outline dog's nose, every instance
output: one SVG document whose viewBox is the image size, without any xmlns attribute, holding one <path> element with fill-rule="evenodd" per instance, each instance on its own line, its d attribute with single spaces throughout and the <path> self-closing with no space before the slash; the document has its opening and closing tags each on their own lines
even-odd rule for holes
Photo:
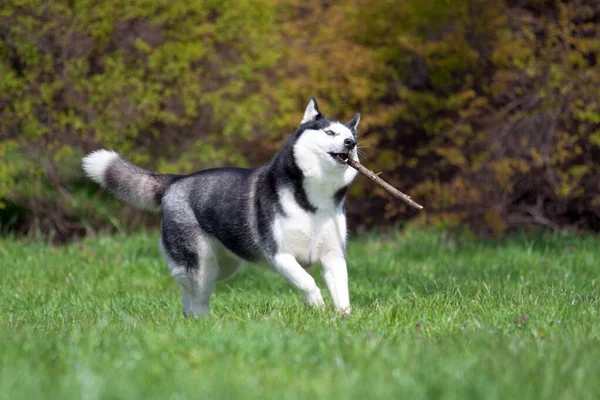
<svg viewBox="0 0 600 400">
<path fill-rule="evenodd" d="M 349 150 L 353 149 L 356 145 L 356 141 L 352 139 L 348 138 L 344 140 L 345 147 Z"/>
</svg>

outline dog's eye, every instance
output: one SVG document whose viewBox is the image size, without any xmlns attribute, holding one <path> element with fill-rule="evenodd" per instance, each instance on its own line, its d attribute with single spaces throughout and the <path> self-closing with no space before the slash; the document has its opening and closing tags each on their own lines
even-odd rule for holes
<svg viewBox="0 0 600 400">
<path fill-rule="evenodd" d="M 326 130 L 325 133 L 330 136 L 333 136 L 334 134 L 334 132 L 330 130 Z"/>
</svg>

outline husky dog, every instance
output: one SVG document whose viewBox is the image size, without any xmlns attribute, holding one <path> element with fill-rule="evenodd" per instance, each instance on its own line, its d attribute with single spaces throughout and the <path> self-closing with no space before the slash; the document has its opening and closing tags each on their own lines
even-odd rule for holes
<svg viewBox="0 0 600 400">
<path fill-rule="evenodd" d="M 360 113 L 346 124 L 328 119 L 321 114 L 314 96 L 308 104 L 298 129 L 288 137 L 269 164 L 255 169 L 219 168 L 200 171 L 189 175 L 160 174 L 144 170 L 112 151 L 98 150 L 83 157 L 83 169 L 88 176 L 120 199 L 144 209 L 160 209 L 162 227 L 159 246 L 175 280 L 183 287 L 182 301 L 185 316 L 209 315 L 209 301 L 217 281 L 232 277 L 239 269 L 243 261 L 268 263 L 302 293 L 306 304 L 319 307 L 325 305 L 320 290 L 305 269 L 320 260 L 324 278 L 336 308 L 345 315 L 350 312 L 347 269 L 345 257 L 346 221 L 343 204 L 347 190 L 357 173 L 345 163 L 348 157 L 357 159 L 356 134 Z"/>
</svg>

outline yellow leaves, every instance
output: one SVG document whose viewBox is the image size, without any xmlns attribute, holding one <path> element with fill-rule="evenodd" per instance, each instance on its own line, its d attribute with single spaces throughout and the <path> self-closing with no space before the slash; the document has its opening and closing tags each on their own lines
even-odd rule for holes
<svg viewBox="0 0 600 400">
<path fill-rule="evenodd" d="M 587 174 L 592 172 L 592 168 L 588 165 L 576 164 L 562 171 L 557 171 L 556 175 L 559 179 L 559 185 L 557 190 L 557 194 L 562 197 L 579 197 L 584 195 L 584 189 L 581 185 L 582 181 Z"/>
<path fill-rule="evenodd" d="M 152 47 L 142 39 L 140 38 L 136 38 L 134 45 L 137 50 L 143 53 L 150 53 L 152 49 Z"/>
<path fill-rule="evenodd" d="M 590 166 L 586 165 L 575 165 L 568 169 L 569 174 L 575 179 L 580 179 L 591 170 Z"/>
<path fill-rule="evenodd" d="M 581 37 L 583 38 L 578 38 L 574 40 L 574 44 L 576 45 L 578 50 L 587 55 L 600 53 L 600 41 L 598 38 L 590 37 Z M 587 30 L 597 29 L 597 26 L 593 26 L 592 24 L 587 25 Z"/>
<path fill-rule="evenodd" d="M 489 206 L 501 196 L 508 196 L 526 174 L 542 171 L 552 177 L 552 189 L 565 196 L 579 195 L 585 179 L 594 173 L 590 153 L 600 147 L 599 70 L 591 65 L 600 51 L 597 27 L 586 22 L 594 12 L 563 3 L 559 19 L 541 19 L 528 11 L 500 1 L 472 0 L 341 1 L 295 0 L 152 1 L 78 2 L 73 6 L 62 0 L 52 2 L 52 18 L 39 12 L 40 1 L 24 0 L 22 10 L 0 11 L 15 21 L 9 33 L 16 47 L 16 58 L 24 67 L 17 72 L 9 62 L 0 65 L 0 102 L 9 105 L 0 112 L 0 129 L 20 132 L 17 148 L 36 150 L 24 154 L 34 167 L 42 164 L 36 157 L 41 146 L 57 163 L 76 157 L 80 140 L 87 146 L 110 146 L 143 163 L 157 162 L 163 172 L 189 172 L 206 166 L 255 165 L 268 160 L 286 135 L 296 128 L 308 97 L 316 95 L 325 114 L 346 121 L 359 111 L 364 115 L 358 132 L 368 157 L 363 161 L 417 198 L 425 199 L 427 210 L 442 219 L 456 216 L 457 221 L 474 214 L 495 232 L 503 231 L 504 210 Z M 531 123 L 500 138 L 492 136 L 518 120 L 548 121 L 538 115 L 556 114 L 555 125 Z M 351 193 L 358 198 L 385 194 L 358 180 Z M 16 172 L 0 165 L 0 178 L 10 182 L 0 188 L 0 197 L 6 194 Z M 391 201 L 386 208 L 387 217 L 397 217 L 402 210 Z"/>
<path fill-rule="evenodd" d="M 456 109 L 461 109 L 465 108 L 468 103 L 476 97 L 476 92 L 472 89 L 468 89 L 464 90 L 450 96 L 446 104 L 449 108 Z"/>
<path fill-rule="evenodd" d="M 595 130 L 589 137 L 590 143 L 598 147 L 600 147 L 600 130 Z"/>
<path fill-rule="evenodd" d="M 588 122 L 596 125 L 600 125 L 600 109 L 599 104 L 587 104 L 585 107 L 576 109 L 574 110 L 576 118 L 583 122 Z"/>
<path fill-rule="evenodd" d="M 403 33 L 397 36 L 397 43 L 404 48 L 416 54 L 422 55 L 424 50 L 422 46 L 423 44 L 421 38 L 415 35 L 407 33 Z"/>
<path fill-rule="evenodd" d="M 436 154 L 441 156 L 451 164 L 460 167 L 465 167 L 467 162 L 465 157 L 460 148 L 454 147 L 443 147 L 435 149 Z"/>
<path fill-rule="evenodd" d="M 381 149 L 378 153 L 378 161 L 379 165 L 383 166 L 383 168 L 388 168 L 393 169 L 397 164 L 397 155 L 395 149 Z"/>
<path fill-rule="evenodd" d="M 500 186 L 501 189 L 510 192 L 513 190 L 512 183 L 514 175 L 527 173 L 529 171 L 530 167 L 526 160 L 506 158 L 506 159 L 499 160 L 493 163 L 492 168 L 496 180 Z"/>
<path fill-rule="evenodd" d="M 58 163 L 65 159 L 73 158 L 75 152 L 74 151 L 73 147 L 69 145 L 64 145 L 60 146 L 57 146 L 57 149 L 53 156 L 54 161 Z"/>
<path fill-rule="evenodd" d="M 499 213 L 500 212 L 492 207 L 485 212 L 483 217 L 484 221 L 488 227 L 492 230 L 494 237 L 500 237 L 507 227 L 507 225 L 504 220 L 504 216 Z"/>
<path fill-rule="evenodd" d="M 469 86 L 469 72 L 476 68 L 476 64 L 478 60 L 478 53 L 473 50 L 460 35 L 449 35 L 441 41 L 429 42 L 425 45 L 424 57 L 425 56 L 428 68 L 428 78 L 438 90 L 454 89 L 457 85 Z"/>
<path fill-rule="evenodd" d="M 17 148 L 18 144 L 15 140 L 6 140 L 4 141 L 0 141 L 0 202 L 2 205 L 1 199 L 7 197 L 16 185 L 15 179 L 15 175 L 17 168 L 13 160 L 9 157 L 9 153 L 13 152 Z"/>
<path fill-rule="evenodd" d="M 426 199 L 426 209 L 438 212 L 451 208 L 456 205 L 460 204 L 476 202 L 480 200 L 482 191 L 484 188 L 483 186 L 477 187 L 471 185 L 466 177 L 458 176 L 449 182 L 445 182 L 435 179 L 431 179 L 425 180 L 419 183 L 412 188 L 409 193 L 414 198 Z"/>
<path fill-rule="evenodd" d="M 545 156 L 541 154 L 541 152 L 535 147 L 530 150 L 530 154 L 532 158 L 532 162 L 536 167 L 540 167 L 542 166 L 546 163 Z"/>
</svg>

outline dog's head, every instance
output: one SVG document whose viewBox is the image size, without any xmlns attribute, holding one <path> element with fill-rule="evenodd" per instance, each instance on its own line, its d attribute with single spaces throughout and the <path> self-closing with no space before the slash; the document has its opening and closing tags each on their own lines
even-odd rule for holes
<svg viewBox="0 0 600 400">
<path fill-rule="evenodd" d="M 348 166 L 346 162 L 348 158 L 358 160 L 356 136 L 356 130 L 360 120 L 360 114 L 356 114 L 354 118 L 346 123 L 342 123 L 328 119 L 322 115 L 318 108 L 316 100 L 313 96 L 307 106 L 302 120 L 297 132 L 298 137 L 294 147 L 294 155 L 299 166 L 306 172 L 307 170 L 325 172 L 344 171 Z"/>
</svg>

